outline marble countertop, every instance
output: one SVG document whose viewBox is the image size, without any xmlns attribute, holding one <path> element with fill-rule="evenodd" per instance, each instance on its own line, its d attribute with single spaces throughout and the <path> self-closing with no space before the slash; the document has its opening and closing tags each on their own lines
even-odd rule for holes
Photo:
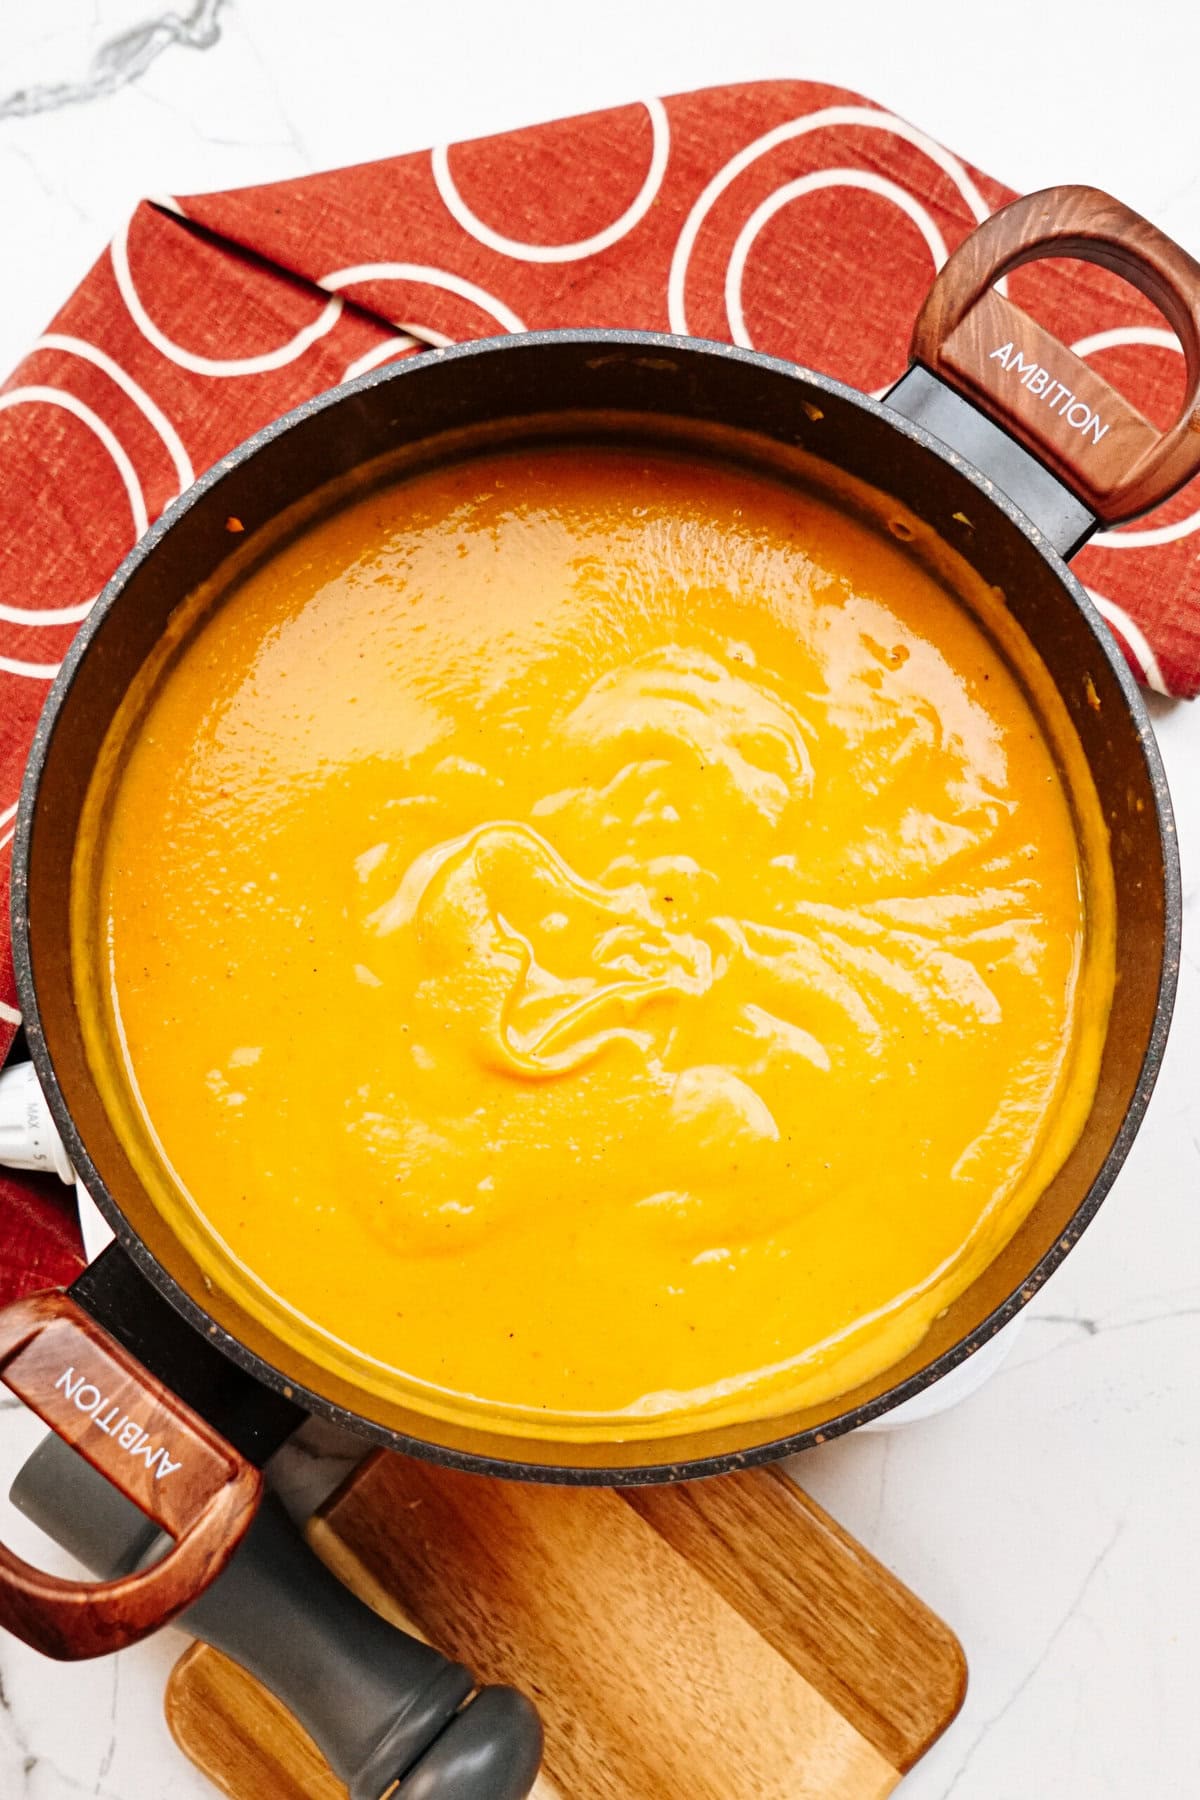
<svg viewBox="0 0 1200 1800">
<path fill-rule="evenodd" d="M 1017 188 L 1078 179 L 1111 189 L 1200 254 L 1200 116 L 1194 103 L 1200 16 L 1194 9 L 1011 0 L 1001 13 L 951 0 L 813 8 L 788 0 L 610 2 L 601 13 L 543 0 L 508 9 L 457 0 L 406 12 L 387 0 L 343 0 L 335 10 L 272 0 L 198 0 L 144 29 L 155 0 L 0 0 L 0 238 L 5 246 L 0 371 L 12 367 L 142 193 L 200 191 L 262 181 L 659 93 L 741 78 L 790 75 L 837 81 L 879 99 Z M 1200 1473 L 1200 1089 L 1200 967 L 1187 944 L 1200 893 L 1200 708 L 1152 704 L 1179 815 L 1186 915 L 1184 965 L 1173 1036 L 1148 1121 L 1100 1218 L 1034 1306 L 1002 1372 L 953 1412 L 890 1434 L 853 1436 L 809 1454 L 795 1470 L 805 1486 L 954 1626 L 968 1651 L 972 1684 L 962 1716 L 901 1790 L 914 1800 L 1177 1800 L 1196 1794 L 1200 1749 L 1200 1575 L 1193 1491 Z M 176 1753 L 161 1717 L 162 1683 L 185 1637 L 172 1630 L 132 1652 L 88 1665 L 58 1666 L 0 1639 L 0 1792 L 6 1800 L 201 1800 L 214 1791 Z M 355 1445 L 311 1427 L 282 1472 L 297 1512 L 311 1505 L 347 1467 Z M 3 1489 L 42 1428 L 9 1397 L 0 1401 L 0 1470 Z M 4 1532 L 18 1550 L 47 1562 L 46 1545 L 4 1506 Z M 89 76 L 89 59 L 117 39 Z"/>
</svg>

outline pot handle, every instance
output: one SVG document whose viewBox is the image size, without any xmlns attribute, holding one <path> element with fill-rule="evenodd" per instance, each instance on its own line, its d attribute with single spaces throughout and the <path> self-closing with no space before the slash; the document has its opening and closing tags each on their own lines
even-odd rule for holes
<svg viewBox="0 0 1200 1800">
<path fill-rule="evenodd" d="M 0 1624 L 36 1649 L 58 1660 L 76 1660 L 113 1652 L 140 1641 L 196 1600 L 222 1571 L 251 1524 L 262 1494 L 262 1473 L 138 1363 L 61 1289 L 24 1298 L 0 1312 L 0 1379 L 61 1437 L 176 1541 L 161 1559 L 142 1571 L 99 1584 L 58 1578 L 32 1567 L 0 1544 Z"/>
<path fill-rule="evenodd" d="M 1154 226 L 1101 190 L 1065 185 L 1017 199 L 987 219 L 953 252 L 938 275 L 917 319 L 911 346 L 912 359 L 969 399 L 1042 461 L 1108 526 L 1153 509 L 1200 472 L 1200 264 Z M 1156 305 L 1179 337 L 1187 363 L 1187 398 L 1178 420 L 1162 434 L 1067 347 L 993 287 L 1005 274 L 1026 263 L 1054 256 L 1082 259 L 1123 277 Z"/>
</svg>

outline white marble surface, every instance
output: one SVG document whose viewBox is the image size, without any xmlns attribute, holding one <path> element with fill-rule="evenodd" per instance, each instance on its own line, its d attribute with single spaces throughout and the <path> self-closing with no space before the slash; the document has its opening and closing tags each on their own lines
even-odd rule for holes
<svg viewBox="0 0 1200 1800">
<path fill-rule="evenodd" d="M 1002 11 L 946 0 L 816 7 L 797 0 L 609 1 L 603 8 L 540 0 L 509 8 L 457 0 L 406 10 L 389 0 L 343 0 L 335 7 L 257 0 L 194 8 L 191 37 L 216 39 L 209 48 L 140 46 L 141 77 L 105 97 L 31 114 L 4 98 L 17 89 L 79 81 L 96 46 L 152 14 L 155 0 L 0 0 L 0 241 L 4 248 L 0 367 L 9 368 L 100 250 L 132 201 L 145 191 L 195 191 L 268 179 L 625 100 L 734 78 L 789 74 L 839 81 L 888 103 L 1016 187 L 1085 179 L 1114 190 L 1200 253 L 1200 118 L 1195 99 L 1200 17 L 1193 5 L 1011 1 Z M 847 1439 L 803 1459 L 803 1483 L 957 1628 L 971 1663 L 971 1691 L 962 1717 L 902 1790 L 921 1800 L 1186 1800 L 1200 1785 L 1200 1587 L 1194 1491 L 1200 1471 L 1200 1207 L 1200 967 L 1186 950 L 1175 1032 L 1148 1123 L 1100 1219 L 1039 1301 L 1005 1371 L 956 1412 L 897 1434 Z M 185 1640 L 173 1631 L 131 1653 L 95 1664 L 62 1668 L 0 1641 L 0 1794 L 7 1800 L 197 1800 L 213 1791 L 176 1754 L 161 1719 L 162 1680 Z M 1180 817 L 1188 927 L 1200 892 L 1200 708 L 1154 706 Z M 6 1483 L 40 1429 L 11 1402 L 0 1401 L 0 1474 Z M 35 1536 L 4 1511 L 3 1530 L 32 1555 Z"/>
</svg>

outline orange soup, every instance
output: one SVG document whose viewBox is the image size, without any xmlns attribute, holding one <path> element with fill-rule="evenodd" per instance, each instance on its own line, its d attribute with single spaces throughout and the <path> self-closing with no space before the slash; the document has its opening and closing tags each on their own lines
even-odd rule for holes
<svg viewBox="0 0 1200 1800">
<path fill-rule="evenodd" d="M 75 953 L 94 1065 L 146 1186 L 213 1278 L 307 1353 L 443 1415 L 469 1404 L 555 1436 L 653 1436 L 688 1418 L 747 1417 L 834 1397 L 902 1357 L 1011 1236 L 1074 1143 L 1093 1098 L 1112 982 L 1112 892 L 1098 805 L 1063 715 L 1050 740 L 1011 645 L 880 524 L 784 479 L 663 451 L 545 447 L 474 458 L 379 487 L 311 525 L 212 603 L 196 607 L 125 705 L 96 778 L 75 867 Z"/>
</svg>

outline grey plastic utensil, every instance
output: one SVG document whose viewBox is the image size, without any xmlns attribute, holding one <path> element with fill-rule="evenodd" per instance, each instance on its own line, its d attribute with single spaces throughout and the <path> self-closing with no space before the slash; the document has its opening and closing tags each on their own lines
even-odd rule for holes
<svg viewBox="0 0 1200 1800">
<path fill-rule="evenodd" d="M 470 1671 L 388 1623 L 349 1592 L 312 1553 L 277 1501 L 269 1496 L 228 1567 L 178 1621 L 191 1633 L 236 1660 L 283 1702 L 312 1737 L 354 1800 L 495 1800 L 525 1800 L 542 1760 L 542 1732 L 536 1711 L 524 1695 L 508 1687 L 477 1688 Z M 10 1490 L 14 1505 L 94 1574 L 105 1580 L 153 1562 L 171 1540 L 62 1440 L 50 1434 L 27 1460 Z"/>
</svg>

